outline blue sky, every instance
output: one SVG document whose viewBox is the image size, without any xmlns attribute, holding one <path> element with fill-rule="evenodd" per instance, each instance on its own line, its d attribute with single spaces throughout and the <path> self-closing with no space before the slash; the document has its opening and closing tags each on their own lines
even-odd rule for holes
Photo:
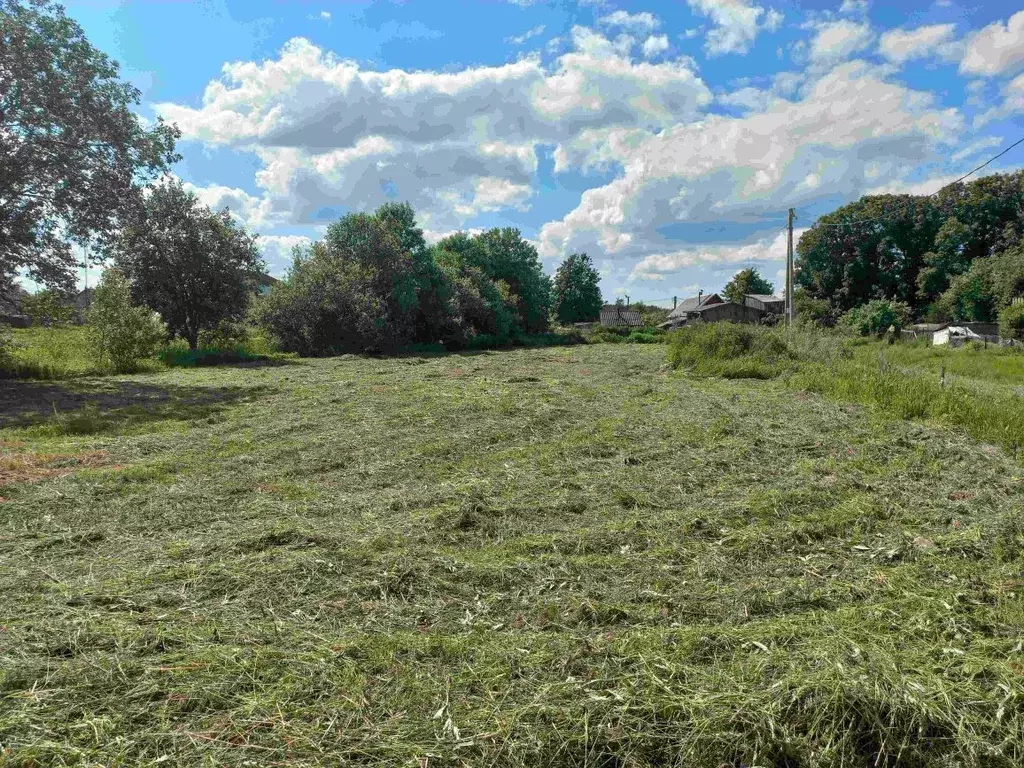
<svg viewBox="0 0 1024 768">
<path fill-rule="evenodd" d="M 799 226 L 862 194 L 883 191 L 930 193 L 1024 135 L 1024 12 L 1021 5 L 950 0 L 886 3 L 865 0 L 793 3 L 768 0 L 687 0 L 636 2 L 605 0 L 302 0 L 65 0 L 68 12 L 81 23 L 91 41 L 121 63 L 123 75 L 143 91 L 141 117 L 171 119 L 185 132 L 176 172 L 213 208 L 226 206 L 260 237 L 272 273 L 284 270 L 291 246 L 317 237 L 329 221 L 349 211 L 372 209 L 388 199 L 410 200 L 431 239 L 461 229 L 514 225 L 536 244 L 550 272 L 567 252 L 586 251 L 600 267 L 606 299 L 625 292 L 634 300 L 665 299 L 719 289 L 737 269 L 754 265 L 780 288 L 786 209 L 796 207 Z M 1016 169 L 1024 164 L 1016 149 L 985 171 Z"/>
</svg>

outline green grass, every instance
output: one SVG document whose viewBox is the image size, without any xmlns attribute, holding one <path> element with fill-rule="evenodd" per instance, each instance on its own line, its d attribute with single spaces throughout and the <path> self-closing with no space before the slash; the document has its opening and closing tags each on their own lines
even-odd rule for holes
<svg viewBox="0 0 1024 768">
<path fill-rule="evenodd" d="M 787 386 L 787 381 L 702 378 L 668 369 L 663 346 L 622 344 L 374 360 L 349 357 L 279 367 L 183 369 L 60 385 L 5 381 L 0 391 L 0 586 L 0 765 L 610 766 L 939 766 L 1016 767 L 1024 761 L 1024 556 L 1024 479 L 1020 465 L 998 448 L 977 444 L 960 429 L 907 421 Z"/>
<path fill-rule="evenodd" d="M 851 347 L 852 358 L 822 360 L 812 354 L 806 357 L 798 372 L 788 379 L 790 386 L 822 394 L 845 401 L 865 404 L 880 412 L 899 418 L 931 420 L 964 430 L 978 440 L 1002 446 L 1013 455 L 1018 455 L 1024 445 L 1024 355 L 1018 351 L 990 346 L 955 348 L 872 342 Z"/>
<path fill-rule="evenodd" d="M 7 378 L 57 381 L 109 374 L 107 370 L 97 362 L 91 351 L 88 328 L 80 326 L 36 327 L 10 331 L 12 357 L 0 370 L 0 380 Z M 192 351 L 184 341 L 174 340 L 160 349 L 155 359 L 139 361 L 139 372 L 155 372 L 166 368 L 229 365 L 244 363 L 285 363 L 293 359 L 293 355 L 282 354 L 261 335 L 255 334 L 249 341 L 225 346 L 202 347 Z"/>
<path fill-rule="evenodd" d="M 59 380 L 102 373 L 90 353 L 87 328 L 73 327 L 36 327 L 24 329 L 14 329 L 10 334 L 13 354 L 11 364 L 5 368 L 7 374 L 17 378 L 28 378 L 48 380 Z"/>
</svg>

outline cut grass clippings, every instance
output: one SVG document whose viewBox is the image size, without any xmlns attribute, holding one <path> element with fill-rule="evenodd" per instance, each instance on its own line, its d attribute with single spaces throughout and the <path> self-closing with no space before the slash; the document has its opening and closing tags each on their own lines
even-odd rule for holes
<svg viewBox="0 0 1024 768">
<path fill-rule="evenodd" d="M 889 418 L 771 381 L 698 378 L 669 372 L 661 346 L 621 344 L 402 358 L 313 360 L 300 366 L 184 369 L 124 379 L 123 389 L 248 391 L 217 408 L 180 414 L 178 430 L 139 429 L 78 434 L 14 427 L 0 431 L 13 450 L 68 454 L 104 449 L 125 471 L 79 473 L 4 486 L 0 519 L 0 764 L 12 766 L 160 765 L 567 766 L 1011 768 L 1024 763 L 1024 558 L 1024 478 L 1019 464 L 954 429 Z"/>
</svg>

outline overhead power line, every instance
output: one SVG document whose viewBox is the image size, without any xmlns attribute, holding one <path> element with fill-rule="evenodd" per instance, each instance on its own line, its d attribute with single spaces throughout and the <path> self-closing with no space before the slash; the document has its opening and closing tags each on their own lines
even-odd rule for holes
<svg viewBox="0 0 1024 768">
<path fill-rule="evenodd" d="M 947 186 L 951 186 L 960 182 L 988 165 L 995 160 L 1007 153 L 1015 147 L 1024 142 L 1024 137 L 1023 137 L 1012 144 L 1004 150 L 991 158 L 984 163 L 958 179 Z M 932 194 L 939 194 L 937 192 Z"/>
<path fill-rule="evenodd" d="M 928 198 L 936 196 L 946 189 L 959 183 L 990 164 L 1024 142 L 1024 136 L 1006 148 L 983 163 L 954 181 L 944 185 L 934 192 L 923 197 Z M 851 220 L 840 223 L 817 223 L 813 226 L 828 227 L 844 227 L 878 221 L 886 221 L 890 219 L 886 216 L 878 216 Z"/>
</svg>

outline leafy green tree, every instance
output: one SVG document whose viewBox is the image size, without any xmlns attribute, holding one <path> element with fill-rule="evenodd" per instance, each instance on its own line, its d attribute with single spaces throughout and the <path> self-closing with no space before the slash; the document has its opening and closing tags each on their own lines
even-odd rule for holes
<svg viewBox="0 0 1024 768">
<path fill-rule="evenodd" d="M 463 342 L 476 335 L 487 335 L 499 343 L 509 340 L 518 327 L 517 308 L 517 298 L 511 294 L 507 284 L 492 280 L 480 266 L 471 266 L 485 263 L 486 257 L 483 244 L 479 238 L 460 232 L 445 238 L 431 249 L 432 259 L 444 275 L 451 292 L 452 300 L 450 310 L 455 316 L 454 321 Z"/>
<path fill-rule="evenodd" d="M 116 231 L 126 212 L 141 199 L 139 185 L 161 173 L 179 157 L 173 152 L 178 129 L 160 122 L 150 130 L 142 126 L 133 109 L 140 99 L 140 91 L 118 79 L 118 65 L 89 43 L 79 25 L 51 0 L 0 0 L 0 257 L 0 284 L 9 283 L 18 270 L 25 269 L 36 282 L 69 290 L 81 261 L 72 254 L 71 242 L 103 241 Z"/>
<path fill-rule="evenodd" d="M 918 275 L 918 295 L 922 301 L 934 301 L 948 286 L 952 278 L 967 271 L 971 265 L 969 250 L 971 230 L 954 216 L 944 221 L 937 233 L 933 249 L 924 255 L 925 264 Z"/>
<path fill-rule="evenodd" d="M 747 268 L 737 272 L 724 288 L 722 294 L 727 299 L 735 303 L 741 303 L 745 294 L 754 294 L 771 295 L 774 290 L 774 285 L 762 277 L 756 268 Z"/>
<path fill-rule="evenodd" d="M 967 231 L 958 238 L 962 252 L 962 263 L 968 265 L 981 258 L 989 257 L 1013 248 L 1019 244 L 1024 233 L 1024 170 L 1008 174 L 995 174 L 948 186 L 936 196 L 935 203 L 944 221 L 954 219 Z"/>
<path fill-rule="evenodd" d="M 603 301 L 599 285 L 600 277 L 589 256 L 584 253 L 569 254 L 557 269 L 553 283 L 553 313 L 560 323 L 570 323 L 596 320 L 599 316 Z"/>
<path fill-rule="evenodd" d="M 483 247 L 469 252 L 473 258 L 479 258 L 480 262 L 467 265 L 478 267 L 492 280 L 506 285 L 510 294 L 515 297 L 516 312 L 520 329 L 526 333 L 539 333 L 548 329 L 551 300 L 551 280 L 543 271 L 536 248 L 523 239 L 519 230 L 512 228 L 496 228 L 481 233 L 474 238 Z"/>
<path fill-rule="evenodd" d="M 833 311 L 838 314 L 874 299 L 889 299 L 906 303 L 914 310 L 919 303 L 918 275 L 926 263 L 925 257 L 933 248 L 942 220 L 941 210 L 928 198 L 905 195 L 868 196 L 822 217 L 802 235 L 797 245 L 796 286 L 805 290 L 810 297 L 828 301 Z"/>
<path fill-rule="evenodd" d="M 224 321 L 237 321 L 243 318 L 256 291 L 256 281 L 265 267 L 256 245 L 256 239 L 235 223 L 228 212 L 213 213 L 179 182 L 169 182 L 154 188 L 120 235 L 112 250 L 116 263 L 130 281 L 135 299 L 158 311 L 173 334 L 181 337 L 195 350 L 201 332 L 214 328 Z"/>
<path fill-rule="evenodd" d="M 52 289 L 45 289 L 25 297 L 22 303 L 23 312 L 31 318 L 34 325 L 62 325 L 71 322 L 75 314 L 70 297 L 66 293 Z"/>
<path fill-rule="evenodd" d="M 401 203 L 385 203 L 374 212 L 374 216 L 388 227 L 397 237 L 401 246 L 413 256 L 418 261 L 424 258 L 427 248 L 422 229 L 416 223 L 414 210 L 408 202 Z"/>
<path fill-rule="evenodd" d="M 94 353 L 100 362 L 118 372 L 127 372 L 137 368 L 139 361 L 152 357 L 166 336 L 166 329 L 157 314 L 147 307 L 132 304 L 130 286 L 123 274 L 116 268 L 106 269 L 94 293 L 87 319 Z"/>
<path fill-rule="evenodd" d="M 937 312 L 946 319 L 961 321 L 995 322 L 1003 308 L 1010 305 L 1014 298 L 1024 294 L 1024 246 L 1018 246 L 998 255 L 976 259 L 965 273 L 953 277 L 948 288 L 936 303 Z"/>
<path fill-rule="evenodd" d="M 394 350 L 416 339 L 421 284 L 414 255 L 404 246 L 401 232 L 391 217 L 354 212 L 330 225 L 324 239 L 305 249 L 297 249 L 292 267 L 284 279 L 256 304 L 255 315 L 258 322 L 277 337 L 286 350 L 314 356 L 374 350 Z"/>
</svg>

